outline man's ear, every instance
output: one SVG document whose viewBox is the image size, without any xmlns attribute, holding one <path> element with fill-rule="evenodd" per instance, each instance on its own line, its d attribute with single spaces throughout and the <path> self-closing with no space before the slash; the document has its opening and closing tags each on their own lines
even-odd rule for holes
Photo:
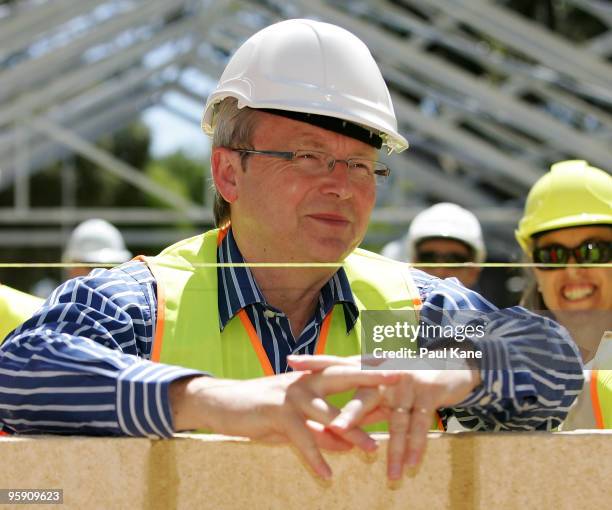
<svg viewBox="0 0 612 510">
<path fill-rule="evenodd" d="M 238 197 L 236 178 L 236 173 L 242 171 L 239 154 L 224 147 L 213 147 L 211 157 L 211 172 L 214 184 L 216 189 L 223 198 L 229 203 L 233 203 Z"/>
</svg>

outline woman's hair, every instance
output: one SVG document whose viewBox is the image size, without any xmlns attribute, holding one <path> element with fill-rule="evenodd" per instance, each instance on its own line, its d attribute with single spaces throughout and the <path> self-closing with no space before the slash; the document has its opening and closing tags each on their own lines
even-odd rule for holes
<svg viewBox="0 0 612 510">
<path fill-rule="evenodd" d="M 547 310 L 543 297 L 538 288 L 538 282 L 534 270 L 531 268 L 525 268 L 524 274 L 528 283 L 524 289 L 519 304 L 524 307 L 532 311 Z M 539 232 L 531 236 L 532 246 L 534 246 L 538 238 L 546 232 Z M 532 262 L 532 258 L 524 254 L 523 262 Z"/>
<path fill-rule="evenodd" d="M 236 98 L 228 97 L 215 106 L 213 121 L 214 132 L 212 147 L 251 148 L 251 141 L 257 120 L 257 111 L 248 107 L 238 108 L 237 102 Z M 213 209 L 215 224 L 218 227 L 224 227 L 230 222 L 230 205 L 219 193 L 215 187 L 215 196 Z"/>
<path fill-rule="evenodd" d="M 532 268 L 527 268 L 525 272 L 528 282 L 528 283 L 524 290 L 519 304 L 528 309 L 534 311 L 538 311 L 549 310 L 546 306 L 542 295 L 538 289 L 538 283 Z"/>
</svg>

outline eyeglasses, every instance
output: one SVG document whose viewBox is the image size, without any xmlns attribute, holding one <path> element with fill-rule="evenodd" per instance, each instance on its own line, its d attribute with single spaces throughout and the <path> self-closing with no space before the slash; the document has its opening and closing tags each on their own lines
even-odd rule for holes
<svg viewBox="0 0 612 510">
<path fill-rule="evenodd" d="M 575 247 L 570 248 L 560 244 L 553 244 L 535 248 L 533 251 L 533 260 L 535 263 L 548 264 L 559 264 L 559 266 L 567 264 L 572 254 L 577 264 L 602 264 L 610 262 L 612 253 L 612 242 L 608 241 L 597 241 L 587 240 Z M 564 267 L 541 267 L 542 270 L 554 270 L 561 269 Z"/>
<path fill-rule="evenodd" d="M 256 150 L 233 148 L 229 149 L 242 154 L 252 154 L 273 157 L 287 160 L 292 162 L 301 173 L 314 176 L 324 175 L 332 172 L 337 162 L 343 162 L 347 164 L 349 171 L 349 179 L 354 182 L 360 184 L 375 183 L 379 185 L 385 182 L 390 173 L 390 169 L 384 164 L 377 161 L 360 158 L 349 158 L 345 160 L 335 158 L 330 154 L 324 152 L 312 150 L 300 150 L 291 152 Z"/>
<path fill-rule="evenodd" d="M 416 255 L 416 261 L 422 263 L 451 263 L 455 264 L 473 262 L 472 258 L 464 254 L 456 252 L 441 253 L 433 251 L 418 251 Z"/>
</svg>

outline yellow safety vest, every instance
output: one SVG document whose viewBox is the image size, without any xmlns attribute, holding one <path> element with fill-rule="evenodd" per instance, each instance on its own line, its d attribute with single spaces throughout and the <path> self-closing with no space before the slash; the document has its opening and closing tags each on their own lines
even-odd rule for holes
<svg viewBox="0 0 612 510">
<path fill-rule="evenodd" d="M 589 383 L 589 388 L 593 412 L 597 429 L 612 429 L 612 370 L 592 370 Z"/>
<path fill-rule="evenodd" d="M 14 329 L 30 317 L 42 304 L 43 300 L 37 297 L 21 292 L 8 286 L 0 284 L 0 344 L 4 341 L 5 337 Z"/>
<path fill-rule="evenodd" d="M 152 349 L 152 360 L 208 372 L 218 377 L 234 379 L 249 379 L 274 374 L 262 344 L 244 309 L 229 321 L 221 333 L 219 325 L 217 270 L 217 248 L 227 231 L 212 230 L 201 235 L 181 241 L 154 257 L 138 257 L 146 262 L 157 282 L 157 312 L 155 334 Z M 412 321 L 416 324 L 421 301 L 407 266 L 358 248 L 346 260 L 345 268 L 358 310 L 397 310 L 412 311 Z M 315 352 L 349 357 L 361 353 L 361 329 L 359 320 L 347 335 L 343 306 L 338 303 L 327 316 L 322 325 Z M 348 393 L 329 400 L 336 406 L 342 406 L 350 398 Z M 442 426 L 438 418 L 437 426 Z"/>
</svg>

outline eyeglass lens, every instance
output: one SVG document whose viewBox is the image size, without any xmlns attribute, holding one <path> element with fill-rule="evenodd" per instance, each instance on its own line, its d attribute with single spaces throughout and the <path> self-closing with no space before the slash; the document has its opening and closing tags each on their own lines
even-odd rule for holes
<svg viewBox="0 0 612 510">
<path fill-rule="evenodd" d="M 536 248 L 533 252 L 533 260 L 535 263 L 548 264 L 567 264 L 572 254 L 577 264 L 592 264 L 609 263 L 612 252 L 612 242 L 598 241 L 586 241 L 573 248 L 570 248 L 559 244 L 555 244 Z M 558 269 L 554 267 L 542 267 L 543 270 Z"/>
</svg>

